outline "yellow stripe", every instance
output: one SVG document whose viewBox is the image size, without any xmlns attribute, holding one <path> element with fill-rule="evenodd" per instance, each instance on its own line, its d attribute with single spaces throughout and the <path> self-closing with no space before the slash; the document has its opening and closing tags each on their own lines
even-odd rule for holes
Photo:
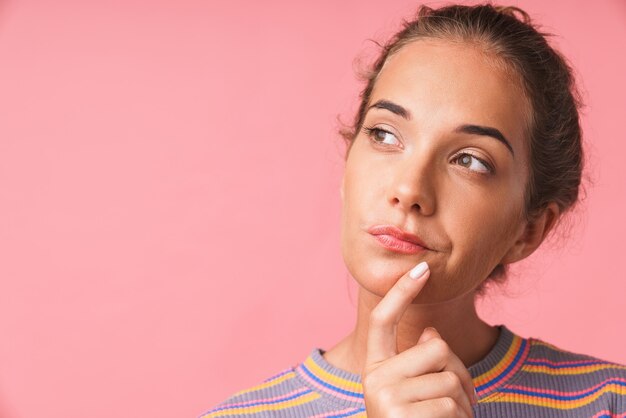
<svg viewBox="0 0 626 418">
<path fill-rule="evenodd" d="M 595 401 L 601 396 L 609 392 L 621 395 L 626 394 L 626 388 L 620 385 L 612 384 L 608 384 L 602 390 L 583 398 L 575 400 L 563 400 L 549 399 L 542 397 L 508 393 L 498 393 L 498 396 L 492 396 L 481 400 L 481 403 L 517 403 L 544 407 L 561 410 L 568 410 L 582 407 Z"/>
<path fill-rule="evenodd" d="M 201 417 L 202 418 L 211 418 L 227 416 L 235 413 L 238 416 L 242 414 L 250 414 L 267 411 L 276 411 L 290 408 L 294 408 L 313 401 L 321 397 L 319 393 L 312 392 L 298 398 L 276 403 L 264 405 L 259 405 L 248 407 L 234 407 L 210 413 Z"/>
<path fill-rule="evenodd" d="M 359 393 L 363 393 L 362 383 L 358 382 L 351 381 L 332 374 L 319 367 L 311 357 L 309 357 L 305 360 L 304 364 L 312 373 L 326 381 L 331 383 L 339 388 L 353 392 Z"/>
<path fill-rule="evenodd" d="M 287 380 L 295 377 L 295 372 L 291 371 L 275 379 L 255 386 L 251 388 L 242 390 L 234 394 L 233 396 L 237 396 L 242 394 L 260 390 L 272 387 L 277 385 Z"/>
</svg>

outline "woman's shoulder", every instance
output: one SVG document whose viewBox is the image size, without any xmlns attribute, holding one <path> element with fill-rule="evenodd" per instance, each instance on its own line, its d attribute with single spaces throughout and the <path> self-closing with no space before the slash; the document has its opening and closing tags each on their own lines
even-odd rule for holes
<svg viewBox="0 0 626 418">
<path fill-rule="evenodd" d="M 274 416 L 272 411 L 288 402 L 297 399 L 299 394 L 302 390 L 298 391 L 299 384 L 295 381 L 296 377 L 295 367 L 291 366 L 280 371 L 261 381 L 261 382 L 250 387 L 239 391 L 233 394 L 200 416 L 199 418 L 230 417 L 248 416 L 250 413 L 260 417 L 267 416 Z"/>
<path fill-rule="evenodd" d="M 594 372 L 605 370 L 610 374 L 622 377 L 626 377 L 626 365 L 592 355 L 570 350 L 538 338 L 532 337 L 528 338 L 531 348 L 525 367 L 534 371 L 550 371 L 556 374 L 569 374 L 575 371 L 579 373 Z"/>
<path fill-rule="evenodd" d="M 528 402 L 538 405 L 543 405 L 566 410 L 581 408 L 597 411 L 602 410 L 622 413 L 626 412 L 626 365 L 588 354 L 569 350 L 537 338 L 529 338 L 530 350 L 516 379 L 512 379 L 507 386 L 500 391 L 503 396 L 522 397 Z"/>
<path fill-rule="evenodd" d="M 252 416 L 261 418 L 276 417 L 345 416 L 356 418 L 365 417 L 365 409 L 359 375 L 340 369 L 326 361 L 323 356 L 324 350 L 317 347 L 312 349 L 304 359 L 295 366 L 284 369 L 280 372 L 266 379 L 261 383 L 236 393 L 220 403 L 199 418 L 228 417 L 248 417 Z"/>
<path fill-rule="evenodd" d="M 584 353 L 569 350 L 550 342 L 535 337 L 525 338 L 501 324 L 499 338 L 489 354 L 482 360 L 469 368 L 479 397 L 479 416 L 501 416 L 566 417 L 570 418 L 595 416 L 599 417 L 626 413 L 626 366 Z"/>
</svg>

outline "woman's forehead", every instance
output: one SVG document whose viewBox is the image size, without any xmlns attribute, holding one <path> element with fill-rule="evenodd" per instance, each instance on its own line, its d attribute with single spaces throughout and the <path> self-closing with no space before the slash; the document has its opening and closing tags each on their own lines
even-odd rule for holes
<svg viewBox="0 0 626 418">
<path fill-rule="evenodd" d="M 429 122 L 440 125 L 444 121 L 456 125 L 463 123 L 496 126 L 509 137 L 517 138 L 517 142 L 523 139 L 528 115 L 530 108 L 519 84 L 513 82 L 509 74 L 491 60 L 473 44 L 452 43 L 447 41 L 427 39 L 411 42 L 389 57 L 378 76 L 370 98 L 370 104 L 382 99 L 397 103 L 409 110 L 415 122 L 423 126 Z M 521 142 L 516 146 L 521 148 Z"/>
</svg>

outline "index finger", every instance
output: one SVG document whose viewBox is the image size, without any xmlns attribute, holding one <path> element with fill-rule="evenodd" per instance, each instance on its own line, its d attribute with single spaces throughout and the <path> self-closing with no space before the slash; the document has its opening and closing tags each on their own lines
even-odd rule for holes
<svg viewBox="0 0 626 418">
<path fill-rule="evenodd" d="M 397 324 L 410 303 L 419 293 L 424 286 L 430 273 L 427 262 L 423 261 L 406 273 L 398 280 L 370 313 L 366 353 L 365 370 L 376 364 L 385 360 L 397 354 L 396 335 Z"/>
</svg>

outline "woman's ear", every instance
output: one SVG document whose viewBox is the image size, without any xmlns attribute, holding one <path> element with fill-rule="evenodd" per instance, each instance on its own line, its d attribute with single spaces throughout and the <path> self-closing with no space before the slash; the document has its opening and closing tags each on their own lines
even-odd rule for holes
<svg viewBox="0 0 626 418">
<path fill-rule="evenodd" d="M 555 225 L 560 215 L 560 211 L 556 202 L 550 202 L 539 215 L 534 218 L 531 222 L 527 222 L 519 236 L 519 237 L 503 258 L 501 263 L 506 264 L 512 263 L 524 259 L 537 249 L 549 232 Z"/>
</svg>

